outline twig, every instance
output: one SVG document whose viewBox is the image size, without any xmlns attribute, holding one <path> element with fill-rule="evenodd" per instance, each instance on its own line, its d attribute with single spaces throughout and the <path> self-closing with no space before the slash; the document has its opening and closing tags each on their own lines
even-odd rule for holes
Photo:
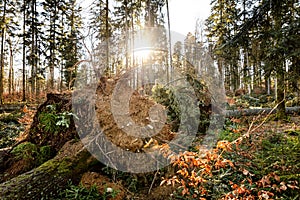
<svg viewBox="0 0 300 200">
<path fill-rule="evenodd" d="M 253 126 L 253 123 L 254 121 L 251 123 L 252 125 L 251 127 L 250 126 L 247 132 L 248 136 L 251 132 L 253 132 L 263 125 L 267 120 L 273 112 L 279 105 L 280 104 L 284 101 L 284 100 L 282 101 L 276 105 L 275 106 L 267 115 L 264 119 L 258 126 L 251 130 L 250 128 Z M 263 113 L 259 115 L 260 117 Z"/>
<path fill-rule="evenodd" d="M 230 143 L 231 144 L 233 144 L 241 140 L 250 136 L 250 133 L 254 132 L 256 130 L 262 126 L 267 120 L 273 112 L 276 108 L 277 110 L 278 105 L 282 103 L 284 101 L 282 101 L 276 105 L 275 106 L 267 115 L 264 119 L 259 125 L 252 129 L 253 126 L 255 121 L 257 120 L 253 120 L 250 125 L 248 129 L 247 133 L 246 133 L 240 137 Z M 260 117 L 264 112 L 260 114 L 259 115 L 257 118 L 261 118 Z"/>
<path fill-rule="evenodd" d="M 153 187 L 155 181 L 158 173 L 160 171 L 158 170 L 157 170 L 153 178 L 152 182 L 148 191 L 148 194 L 150 194 Z"/>
</svg>

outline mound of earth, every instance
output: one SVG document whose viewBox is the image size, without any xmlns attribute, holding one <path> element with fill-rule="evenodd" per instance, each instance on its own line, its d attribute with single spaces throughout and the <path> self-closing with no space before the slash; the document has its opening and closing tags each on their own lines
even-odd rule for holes
<svg viewBox="0 0 300 200">
<path fill-rule="evenodd" d="M 160 113 L 159 110 L 164 110 L 164 107 L 156 103 L 148 97 L 141 95 L 136 91 L 131 91 L 131 88 L 124 84 L 121 94 L 113 94 L 114 90 L 119 79 L 108 79 L 105 84 L 98 88 L 96 92 L 97 96 L 96 103 L 96 115 L 102 130 L 109 140 L 116 145 L 124 149 L 134 152 L 138 152 L 146 150 L 144 147 L 150 140 L 153 141 L 153 145 L 162 144 L 168 142 L 174 138 L 175 134 L 170 129 L 170 125 L 166 123 L 166 118 L 163 113 Z M 123 101 L 132 92 L 132 94 L 129 102 L 124 102 L 129 104 L 129 109 L 127 114 L 126 110 L 122 112 L 124 106 Z M 141 136 L 140 127 L 143 127 L 145 131 L 149 130 L 149 135 L 145 135 Z M 118 112 L 114 113 L 113 104 L 118 104 Z M 150 144 L 145 147 L 149 148 Z M 121 100 L 121 103 L 117 102 Z"/>
<path fill-rule="evenodd" d="M 164 110 L 163 106 L 156 103 L 148 97 L 142 96 L 137 92 L 133 92 L 130 101 L 129 115 L 131 122 L 126 124 L 127 127 L 132 125 L 135 128 L 134 124 L 155 130 L 159 129 L 158 133 L 153 134 L 149 134 L 149 137 L 140 138 L 139 135 L 130 134 L 116 123 L 116 120 L 111 107 L 113 100 L 112 95 L 118 79 L 103 79 L 96 91 L 92 91 L 89 87 L 83 90 L 91 90 L 89 94 L 89 98 L 97 98 L 93 108 L 95 111 L 98 122 L 102 130 L 110 141 L 121 148 L 135 152 L 142 151 L 144 146 L 152 137 L 153 144 L 161 144 L 169 141 L 173 139 L 174 135 L 170 130 L 170 126 L 165 121 L 165 114 L 156 112 L 153 116 L 159 119 L 151 119 L 149 116 L 149 112 L 153 112 L 152 108 L 160 108 L 158 110 Z M 78 99 L 80 95 L 86 95 L 80 90 L 74 92 L 74 94 L 70 93 L 57 94 L 51 93 L 47 95 L 47 100 L 39 107 L 31 125 L 27 139 L 27 141 L 40 146 L 50 145 L 56 152 L 68 141 L 78 137 L 77 131 L 75 126 L 74 119 L 78 113 L 72 114 L 72 95 Z M 89 117 L 88 108 L 86 113 L 79 113 L 86 116 L 85 118 L 86 122 L 79 122 L 82 124 L 89 124 L 91 119 Z M 123 88 L 124 90 L 123 95 L 130 93 L 130 88 Z M 58 124 L 61 120 L 66 120 L 65 124 Z M 80 104 L 81 108 L 85 106 L 86 101 L 82 104 Z M 124 98 L 121 94 L 118 98 L 123 99 Z M 132 129 L 128 132 L 135 132 L 137 131 Z M 77 105 L 74 101 L 73 104 Z M 90 95 L 94 93 L 96 95 Z"/>
</svg>

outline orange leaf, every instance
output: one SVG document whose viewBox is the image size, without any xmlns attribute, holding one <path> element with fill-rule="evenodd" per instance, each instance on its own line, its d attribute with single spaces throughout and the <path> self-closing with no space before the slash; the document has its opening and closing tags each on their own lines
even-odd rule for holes
<svg viewBox="0 0 300 200">
<path fill-rule="evenodd" d="M 300 188 L 295 185 L 287 184 L 288 187 L 292 189 L 298 189 Z"/>
<path fill-rule="evenodd" d="M 27 113 L 28 111 L 27 107 L 28 106 L 24 105 L 23 110 L 24 113 Z"/>
<path fill-rule="evenodd" d="M 274 173 L 274 179 L 279 182 L 280 181 L 280 177 Z"/>
<path fill-rule="evenodd" d="M 249 171 L 245 169 L 243 169 L 243 174 L 247 176 L 249 173 Z"/>
<path fill-rule="evenodd" d="M 237 184 L 233 184 L 231 187 L 234 189 L 238 188 L 239 186 Z"/>
<path fill-rule="evenodd" d="M 281 184 L 280 189 L 284 191 L 287 190 L 287 185 L 286 187 L 285 182 L 281 182 L 280 184 L 280 186 Z"/>
</svg>

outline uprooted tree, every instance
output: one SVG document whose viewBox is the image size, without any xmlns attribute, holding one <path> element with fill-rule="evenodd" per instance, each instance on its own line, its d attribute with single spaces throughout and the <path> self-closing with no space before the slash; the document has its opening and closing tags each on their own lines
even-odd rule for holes
<svg viewBox="0 0 300 200">
<path fill-rule="evenodd" d="M 101 145 L 97 138 L 93 140 L 94 126 L 87 127 L 87 131 L 86 136 L 80 135 L 81 141 L 79 139 L 74 120 L 78 117 L 72 111 L 72 105 L 77 106 L 76 102 L 72 102 L 72 95 L 79 95 L 83 94 L 79 91 L 75 91 L 73 94 L 69 93 L 61 94 L 47 94 L 47 101 L 40 106 L 35 115 L 27 137 L 22 143 L 5 153 L 5 158 L 1 166 L 3 166 L 2 173 L 10 175 L 1 178 L 0 191 L 0 196 L 6 199 L 36 199 L 57 197 L 60 190 L 66 187 L 68 180 L 80 181 L 77 179 L 93 166 L 103 167 L 91 153 L 85 148 L 86 140 L 90 141 L 89 145 Z M 101 125 L 101 131 L 109 141 L 121 148 L 134 153 L 150 152 L 154 149 L 163 148 L 178 135 L 174 131 L 180 118 L 178 116 L 170 115 L 175 113 L 168 113 L 169 121 L 157 121 L 152 124 L 154 126 L 161 126 L 161 130 L 151 138 L 140 138 L 132 135 L 128 135 L 115 121 L 111 109 L 111 100 L 113 91 L 118 79 L 110 79 L 100 83 L 95 92 L 97 98 L 92 109 L 94 109 L 97 123 Z M 159 104 L 148 96 L 144 96 L 135 91 L 130 98 L 129 115 L 133 122 L 142 125 L 146 125 L 152 123 L 149 114 L 152 106 Z M 195 90 L 198 95 L 201 108 L 203 111 L 199 119 L 209 118 L 210 106 L 210 96 L 197 93 L 205 87 L 202 84 L 202 89 Z M 81 124 L 93 124 L 88 121 L 94 119 L 88 117 L 90 108 L 84 109 L 85 101 L 93 100 L 93 98 L 89 99 L 83 95 L 82 102 L 79 102 L 82 113 L 76 113 L 86 116 L 86 122 L 81 122 Z M 166 104 L 168 97 L 164 97 L 157 95 L 156 99 L 160 98 L 164 107 L 170 108 L 170 103 Z M 210 124 L 203 123 L 202 131 Z M 200 82 L 195 81 L 191 84 L 199 86 Z M 49 159 L 46 161 L 40 158 L 45 156 Z M 26 156 L 22 155 L 20 157 L 21 152 L 26 152 Z M 22 151 L 17 151 L 18 147 Z M 21 149 L 19 145 L 23 145 Z M 166 92 L 165 87 L 163 92 Z"/>
</svg>

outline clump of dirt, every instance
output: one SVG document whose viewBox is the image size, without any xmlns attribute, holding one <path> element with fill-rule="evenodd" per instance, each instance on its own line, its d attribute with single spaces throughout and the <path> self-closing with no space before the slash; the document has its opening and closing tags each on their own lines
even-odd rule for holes
<svg viewBox="0 0 300 200">
<path fill-rule="evenodd" d="M 148 97 L 140 95 L 137 91 L 132 91 L 131 87 L 126 84 L 122 85 L 122 92 L 118 96 L 116 100 L 113 92 L 119 79 L 108 79 L 99 86 L 96 92 L 97 96 L 96 105 L 96 109 L 97 119 L 104 133 L 110 141 L 121 148 L 135 152 L 142 151 L 146 143 L 152 138 L 153 144 L 162 144 L 170 141 L 175 137 L 175 133 L 171 132 L 170 125 L 166 123 L 163 113 L 159 112 L 157 110 L 164 110 L 163 106 L 156 103 Z M 126 99 L 126 95 L 132 93 L 129 103 L 129 113 L 116 113 L 121 115 L 123 114 L 128 116 L 121 117 L 126 123 L 122 125 L 116 123 L 117 120 L 114 115 L 112 105 L 119 100 Z M 140 137 L 138 128 L 142 126 L 149 129 L 149 137 Z M 156 112 L 152 115 L 155 119 L 150 118 L 151 112 Z"/>
<path fill-rule="evenodd" d="M 162 200 L 169 199 L 173 196 L 173 192 L 177 189 L 171 185 L 167 185 L 156 187 L 155 187 L 150 190 L 147 187 L 145 190 L 141 190 L 137 193 L 135 194 L 131 192 L 130 192 L 125 188 L 124 187 L 121 182 L 114 182 L 110 179 L 108 177 L 96 172 L 86 172 L 82 177 L 80 182 L 82 186 L 88 189 L 92 186 L 96 186 L 100 195 L 104 196 L 104 195 L 109 199 L 119 200 L 120 199 L 129 199 L 152 200 Z"/>
<path fill-rule="evenodd" d="M 139 194 L 137 195 L 137 199 L 146 200 L 159 200 L 174 199 L 174 191 L 176 191 L 176 186 L 168 185 L 162 185 L 164 186 L 159 186 L 154 188 L 149 192 L 150 191 L 145 191 L 141 194 Z"/>
<path fill-rule="evenodd" d="M 142 151 L 144 147 L 150 140 L 153 141 L 152 146 L 155 145 L 167 143 L 173 139 L 175 135 L 170 129 L 170 125 L 165 122 L 166 116 L 161 112 L 156 111 L 159 110 L 164 110 L 164 107 L 156 103 L 148 97 L 140 95 L 137 91 L 133 92 L 129 104 L 129 112 L 127 117 L 131 120 L 127 126 L 126 130 L 115 121 L 117 121 L 112 111 L 113 93 L 120 78 L 111 79 L 102 77 L 95 92 L 91 90 L 90 96 L 96 97 L 95 104 L 95 108 L 97 120 L 106 136 L 112 143 L 123 149 L 129 150 L 133 152 L 137 152 Z M 72 113 L 72 95 L 81 95 L 79 90 L 72 93 L 65 93 L 61 94 L 51 93 L 47 94 L 47 99 L 37 110 L 30 128 L 29 133 L 26 139 L 27 141 L 40 146 L 50 145 L 56 152 L 68 141 L 78 137 L 73 117 L 76 115 L 71 116 L 67 125 L 63 124 L 58 125 L 57 119 L 65 119 L 61 117 L 64 113 L 68 114 Z M 149 129 L 149 136 L 142 137 L 137 134 L 128 134 L 128 132 L 136 132 L 139 127 L 145 128 L 141 130 Z M 132 90 L 129 86 L 125 84 L 122 89 L 122 93 L 117 97 L 120 99 L 124 99 L 128 93 L 132 93 Z M 86 113 L 86 118 L 87 122 L 80 122 L 86 124 L 90 123 L 90 120 L 95 120 L 88 117 L 88 113 Z M 132 131 L 127 131 L 130 127 Z M 147 145 L 148 149 L 151 145 Z"/>
<path fill-rule="evenodd" d="M 85 188 L 90 189 L 90 187 L 94 186 L 98 187 L 97 188 L 100 195 L 108 197 L 105 199 L 109 199 L 120 200 L 125 199 L 126 195 L 126 190 L 120 184 L 114 183 L 107 177 L 95 172 L 86 172 L 82 177 L 80 182 Z"/>
</svg>

